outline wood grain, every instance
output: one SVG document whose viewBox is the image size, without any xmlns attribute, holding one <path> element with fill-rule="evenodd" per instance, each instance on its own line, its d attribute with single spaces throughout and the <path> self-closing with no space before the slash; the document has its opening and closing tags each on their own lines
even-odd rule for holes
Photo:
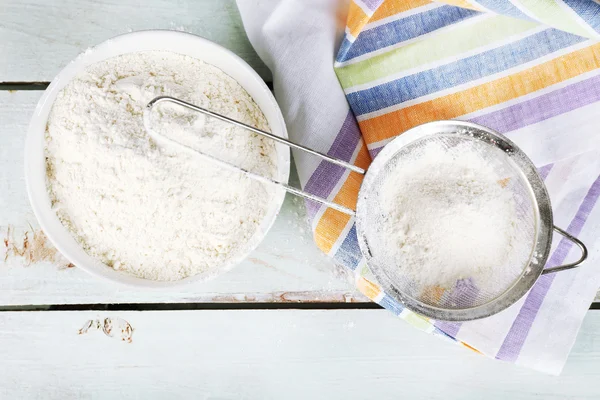
<svg viewBox="0 0 600 400">
<path fill-rule="evenodd" d="M 247 38 L 234 0 L 154 0 L 150 1 L 128 0 L 1 0 L 0 5 L 0 73 L 0 82 L 23 82 L 50 81 L 72 59 L 82 51 L 114 36 L 132 31 L 151 29 L 162 29 L 181 30 L 199 35 L 220 44 L 236 53 L 246 61 L 267 81 L 271 80 L 270 73 L 254 51 Z"/>
<path fill-rule="evenodd" d="M 41 94 L 37 91 L 18 92 L 0 91 L 0 189 L 0 244 L 4 244 L 0 249 L 0 305 L 62 304 L 113 303 L 207 302 L 337 302 L 368 301 L 353 289 L 343 271 L 336 268 L 331 260 L 321 253 L 314 244 L 305 217 L 304 203 L 288 195 L 281 213 L 266 239 L 252 255 L 238 267 L 215 280 L 173 290 L 141 291 L 97 280 L 78 268 L 66 268 L 65 260 L 44 261 L 43 255 L 48 255 L 47 249 L 41 252 L 41 247 L 50 245 L 34 238 L 39 230 L 27 198 L 23 172 L 23 146 L 29 119 Z M 28 232 L 29 250 L 36 253 L 30 257 L 22 255 L 24 236 Z M 11 233 L 7 235 L 10 225 Z"/>
<path fill-rule="evenodd" d="M 166 398 L 199 399 L 363 399 L 367 398 L 480 399 L 596 399 L 600 397 L 600 369 L 599 312 L 588 313 L 577 341 L 561 377 L 553 377 L 489 359 L 417 330 L 383 310 L 344 310 L 312 311 L 294 310 L 252 311 L 113 312 L 0 312 L 0 359 L 0 398 L 91 399 L 161 399 Z M 77 335 L 81 328 L 88 328 L 87 333 Z"/>
</svg>

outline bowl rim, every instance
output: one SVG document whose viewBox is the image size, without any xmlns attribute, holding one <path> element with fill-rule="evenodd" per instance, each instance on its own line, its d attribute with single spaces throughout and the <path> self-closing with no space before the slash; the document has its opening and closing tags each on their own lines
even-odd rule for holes
<svg viewBox="0 0 600 400">
<path fill-rule="evenodd" d="M 98 44 L 81 53 L 61 70 L 52 81 L 41 97 L 36 106 L 28 127 L 24 152 L 25 183 L 30 204 L 41 228 L 49 240 L 67 260 L 88 273 L 105 280 L 133 287 L 149 289 L 169 289 L 209 280 L 227 272 L 240 263 L 256 249 L 273 225 L 281 209 L 286 191 L 276 190 L 270 201 L 270 205 L 257 230 L 244 248 L 225 263 L 214 269 L 174 281 L 156 281 L 135 276 L 124 271 L 118 271 L 87 254 L 66 228 L 62 224 L 53 210 L 49 206 L 50 202 L 45 175 L 45 160 L 40 160 L 39 147 L 44 158 L 45 132 L 48 118 L 56 97 L 60 90 L 70 82 L 74 76 L 92 64 L 124 54 L 146 51 L 168 51 L 189 56 L 214 65 L 209 60 L 211 55 L 203 58 L 181 51 L 162 48 L 153 48 L 157 42 L 167 42 L 183 46 L 182 42 L 195 46 L 193 51 L 209 51 L 216 58 L 226 59 L 228 71 L 222 71 L 230 76 L 232 71 L 249 78 L 246 83 L 234 78 L 251 96 L 259 105 L 268 121 L 272 132 L 284 138 L 288 137 L 286 126 L 280 109 L 271 91 L 255 70 L 236 54 L 220 45 L 197 35 L 185 32 L 168 30 L 142 30 L 119 35 Z M 277 180 L 287 183 L 289 178 L 290 164 L 290 152 L 287 146 L 276 144 L 278 164 L 277 169 Z M 43 179 L 40 179 L 39 162 L 44 165 Z M 139 50 L 121 51 L 126 47 L 139 46 Z"/>
</svg>

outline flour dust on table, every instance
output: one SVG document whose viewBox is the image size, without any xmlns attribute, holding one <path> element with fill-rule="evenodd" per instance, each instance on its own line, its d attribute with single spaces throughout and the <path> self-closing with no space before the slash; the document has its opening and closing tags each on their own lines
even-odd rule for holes
<svg viewBox="0 0 600 400">
<path fill-rule="evenodd" d="M 156 96 L 167 95 L 182 99 L 267 131 L 269 127 L 261 110 L 241 85 L 217 68 L 193 58 L 169 52 L 149 51 L 123 55 L 94 64 L 73 79 L 58 95 L 51 112 L 46 132 L 47 184 L 53 206 L 60 220 L 89 254 L 112 267 L 150 280 L 177 280 L 200 273 L 208 273 L 243 251 L 257 230 L 266 213 L 273 190 L 237 171 L 225 170 L 207 160 L 177 151 L 177 147 L 159 147 L 144 129 L 143 112 L 147 103 Z M 274 143 L 248 131 L 173 105 L 162 105 L 153 111 L 152 122 L 162 133 L 186 145 L 266 177 L 275 177 L 277 165 Z"/>
</svg>

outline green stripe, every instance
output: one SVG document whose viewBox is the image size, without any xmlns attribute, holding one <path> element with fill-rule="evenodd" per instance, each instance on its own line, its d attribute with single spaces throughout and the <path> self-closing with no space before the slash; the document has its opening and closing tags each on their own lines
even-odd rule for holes
<svg viewBox="0 0 600 400">
<path fill-rule="evenodd" d="M 359 62 L 336 68 L 336 73 L 344 89 L 357 85 L 362 84 L 413 68 L 439 60 L 461 54 L 523 32 L 540 26 L 536 23 L 498 15 L 483 19 L 475 23 L 469 22 L 447 32 L 443 31 L 382 54 Z"/>
<path fill-rule="evenodd" d="M 580 22 L 575 19 L 571 13 L 567 11 L 553 0 L 547 0 L 543 1 L 537 0 L 515 0 L 519 3 L 540 21 L 549 26 L 584 37 L 591 37 L 592 35 L 588 30 L 581 26 Z"/>
</svg>

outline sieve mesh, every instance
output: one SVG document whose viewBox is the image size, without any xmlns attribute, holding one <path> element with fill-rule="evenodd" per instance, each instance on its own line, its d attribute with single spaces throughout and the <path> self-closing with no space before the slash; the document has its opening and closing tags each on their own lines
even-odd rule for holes
<svg viewBox="0 0 600 400">
<path fill-rule="evenodd" d="M 376 267 L 377 275 L 384 277 L 402 299 L 409 298 L 432 307 L 451 310 L 463 310 L 487 304 L 509 290 L 526 271 L 533 255 L 536 242 L 538 213 L 537 206 L 529 181 L 508 153 L 494 144 L 470 135 L 436 134 L 423 137 L 399 148 L 395 153 L 386 155 L 387 161 L 370 180 L 368 192 L 362 201 L 360 218 L 365 222 L 362 226 L 362 239 L 368 248 L 368 265 Z M 404 234 L 391 229 L 393 216 L 385 210 L 389 205 L 385 199 L 385 187 L 395 183 L 391 180 L 397 171 L 407 171 L 411 165 L 422 159 L 433 146 L 444 151 L 446 161 L 450 159 L 462 162 L 466 160 L 482 160 L 497 176 L 498 186 L 507 200 L 507 206 L 513 210 L 515 219 L 508 225 L 511 229 L 510 243 L 502 251 L 503 257 L 498 259 L 498 264 L 489 265 L 485 261 L 471 274 L 458 275 L 448 284 L 448 265 L 455 261 L 448 259 L 433 268 L 414 269 L 414 255 L 411 269 L 407 267 L 407 252 L 399 251 L 396 240 L 390 240 L 391 236 Z M 466 229 L 472 221 L 466 221 L 461 225 L 464 230 L 447 228 L 444 232 L 452 235 L 437 240 L 452 240 L 463 252 L 469 261 L 469 250 L 476 254 L 475 247 L 487 238 L 475 237 L 473 232 Z M 485 232 L 493 240 L 492 235 L 505 234 L 491 224 Z M 448 192 L 442 192 L 440 196 L 448 196 L 447 203 L 454 206 L 463 199 L 452 198 Z M 439 164 L 433 161 L 430 169 L 444 168 L 444 164 Z M 432 274 L 423 279 L 423 271 Z M 417 202 L 421 199 L 416 194 L 413 201 Z M 424 256 L 423 262 L 432 262 Z M 408 190 L 401 186 L 395 190 Z M 442 220 L 440 226 L 447 222 Z M 439 241 L 434 245 L 442 245 Z"/>
</svg>

